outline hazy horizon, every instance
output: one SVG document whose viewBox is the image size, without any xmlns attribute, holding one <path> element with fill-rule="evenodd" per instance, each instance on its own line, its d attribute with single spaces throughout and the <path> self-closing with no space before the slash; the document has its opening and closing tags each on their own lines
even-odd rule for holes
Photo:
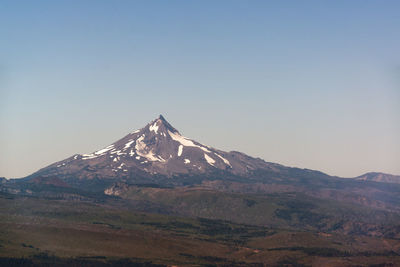
<svg viewBox="0 0 400 267">
<path fill-rule="evenodd" d="M 255 157 L 289 166 L 319 170 L 331 175 L 353 177 L 373 171 L 400 175 L 400 34 L 399 1 L 339 1 L 324 3 L 318 1 L 269 3 L 262 1 L 205 1 L 197 2 L 175 1 L 118 2 L 96 1 L 45 1 L 25 2 L 3 1 L 0 5 L 0 130 L 0 177 L 15 178 L 26 176 L 48 165 L 77 153 L 90 153 L 116 141 L 134 130 L 141 128 L 161 114 L 184 135 L 202 143 L 225 151 L 236 150 Z"/>
</svg>

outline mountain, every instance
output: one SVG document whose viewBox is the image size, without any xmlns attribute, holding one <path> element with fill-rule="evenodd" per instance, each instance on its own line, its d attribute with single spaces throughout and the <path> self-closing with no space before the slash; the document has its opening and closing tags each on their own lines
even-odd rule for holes
<svg viewBox="0 0 400 267">
<path fill-rule="evenodd" d="M 236 151 L 226 152 L 200 143 L 192 139 L 186 138 L 161 115 L 141 129 L 132 132 L 106 147 L 88 154 L 76 154 L 66 159 L 50 165 L 23 179 L 11 180 L 3 185 L 3 191 L 17 191 L 24 192 L 28 189 L 33 192 L 38 190 L 47 191 L 51 194 L 54 187 L 61 188 L 77 189 L 111 195 L 127 188 L 131 185 L 158 187 L 200 186 L 209 190 L 243 193 L 264 193 L 300 192 L 309 196 L 394 210 L 399 210 L 400 201 L 399 188 L 394 185 L 387 187 L 388 178 L 378 180 L 379 175 L 363 176 L 353 179 L 334 177 L 318 171 L 284 166 L 279 164 L 266 162 L 261 159 L 251 157 Z M 372 181 L 386 182 L 378 184 Z M 388 175 L 383 177 L 392 177 Z"/>
<path fill-rule="evenodd" d="M 54 177 L 74 186 L 102 190 L 114 183 L 121 181 L 136 184 L 181 185 L 198 184 L 206 180 L 220 180 L 247 183 L 261 182 L 271 184 L 285 184 L 309 190 L 323 187 L 327 188 L 348 187 L 349 181 L 358 181 L 351 187 L 358 188 L 360 182 L 365 183 L 369 181 L 399 183 L 399 176 L 379 173 L 369 173 L 353 179 L 344 179 L 337 177 L 333 177 L 319 171 L 289 167 L 274 163 L 267 162 L 261 159 L 251 157 L 243 153 L 235 151 L 227 152 L 208 146 L 189 138 L 185 137 L 161 115 L 141 129 L 132 132 L 115 142 L 89 154 L 77 154 L 48 166 L 21 180 L 30 180 L 36 177 L 49 177 Z"/>
<path fill-rule="evenodd" d="M 187 175 L 191 176 L 198 175 L 207 175 L 218 172 L 233 175 L 246 176 L 257 170 L 279 171 L 283 166 L 272 163 L 268 163 L 260 159 L 251 157 L 237 151 L 225 152 L 208 146 L 183 136 L 161 115 L 141 129 L 133 132 L 106 147 L 88 154 L 78 154 L 44 168 L 35 173 L 29 177 L 44 176 L 52 176 L 67 179 L 75 178 L 82 179 L 127 179 L 141 177 L 150 177 L 158 176 L 169 177 Z"/>
<path fill-rule="evenodd" d="M 386 183 L 400 183 L 400 176 L 377 172 L 371 172 L 364 174 L 355 178 L 356 180 L 365 181 L 383 182 Z"/>
</svg>

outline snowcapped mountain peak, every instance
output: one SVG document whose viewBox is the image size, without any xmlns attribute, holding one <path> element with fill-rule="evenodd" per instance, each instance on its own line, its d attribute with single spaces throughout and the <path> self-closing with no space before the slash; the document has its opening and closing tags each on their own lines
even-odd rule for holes
<svg viewBox="0 0 400 267">
<path fill-rule="evenodd" d="M 152 175 L 156 174 L 168 176 L 168 177 L 183 174 L 202 174 L 212 172 L 216 170 L 226 171 L 231 173 L 242 174 L 265 165 L 264 161 L 258 159 L 254 159 L 243 154 L 235 152 L 224 152 L 202 144 L 192 139 L 183 136 L 161 115 L 149 123 L 144 127 L 129 134 L 108 146 L 98 150 L 89 154 L 75 155 L 65 160 L 51 165 L 39 171 L 40 174 L 47 173 L 53 175 L 61 175 L 83 177 L 87 178 L 102 177 L 131 177 L 140 173 L 146 173 Z"/>
<path fill-rule="evenodd" d="M 144 131 L 148 131 L 152 132 L 157 135 L 161 135 L 165 136 L 169 133 L 168 132 L 176 133 L 180 133 L 161 115 L 158 115 L 160 116 L 149 123 L 143 128 L 132 133 L 133 134 Z"/>
</svg>

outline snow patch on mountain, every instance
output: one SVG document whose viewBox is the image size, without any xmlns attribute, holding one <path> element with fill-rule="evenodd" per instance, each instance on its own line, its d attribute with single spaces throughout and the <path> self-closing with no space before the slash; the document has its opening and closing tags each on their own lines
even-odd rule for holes
<svg viewBox="0 0 400 267">
<path fill-rule="evenodd" d="M 159 128 L 159 125 L 158 127 L 157 122 L 154 123 L 154 124 L 149 127 L 150 132 L 151 131 L 154 131 L 155 133 L 156 135 Z"/>
<path fill-rule="evenodd" d="M 121 150 L 114 150 L 116 151 L 111 151 L 110 154 L 116 154 L 120 156 L 120 155 L 124 155 L 128 154 L 125 152 L 121 152 Z"/>
<path fill-rule="evenodd" d="M 210 151 L 206 148 L 205 147 L 194 144 L 191 140 L 184 137 L 178 133 L 172 133 L 172 132 L 168 130 L 168 132 L 172 139 L 178 142 L 184 146 L 193 147 L 197 147 L 201 149 L 206 152 L 210 153 L 212 151 Z"/>
<path fill-rule="evenodd" d="M 82 154 L 82 159 L 84 160 L 96 158 L 103 155 L 107 152 L 113 149 L 114 149 L 114 145 L 113 144 L 108 146 L 107 147 L 90 154 Z"/>
<path fill-rule="evenodd" d="M 204 152 L 204 156 L 207 162 L 208 163 L 213 166 L 214 166 L 215 160 L 206 154 Z"/>
<path fill-rule="evenodd" d="M 103 154 L 113 149 L 114 147 L 114 145 L 109 145 L 111 146 L 108 146 L 105 148 L 98 151 L 94 152 L 94 154 L 99 155 Z"/>
<path fill-rule="evenodd" d="M 230 166 L 231 167 L 232 167 L 229 161 L 220 155 L 216 153 L 213 153 L 220 158 L 221 159 L 222 159 L 225 164 Z"/>
<path fill-rule="evenodd" d="M 92 154 L 82 154 L 82 160 L 84 160 L 96 158 L 98 157 L 98 155 Z"/>
<path fill-rule="evenodd" d="M 143 141 L 145 137 L 144 133 L 143 135 L 139 137 L 136 141 L 136 145 L 135 146 L 136 152 L 138 155 L 143 157 L 149 160 L 150 161 L 154 161 L 165 162 L 165 160 L 161 157 L 157 155 L 154 154 L 152 150 L 151 150 L 147 152 L 146 150 L 147 146 Z"/>
<path fill-rule="evenodd" d="M 143 141 L 145 137 L 144 135 L 140 136 L 136 141 L 135 148 L 139 155 L 139 152 L 145 149 L 146 145 Z"/>
<path fill-rule="evenodd" d="M 120 166 L 116 167 L 119 169 L 123 169 L 121 168 L 126 164 L 122 163 L 121 162 Z"/>
<path fill-rule="evenodd" d="M 130 141 L 125 144 L 124 149 L 125 150 L 129 148 L 135 141 L 132 139 Z"/>
<path fill-rule="evenodd" d="M 183 149 L 183 145 L 179 145 L 178 150 L 178 157 L 182 155 Z"/>
</svg>

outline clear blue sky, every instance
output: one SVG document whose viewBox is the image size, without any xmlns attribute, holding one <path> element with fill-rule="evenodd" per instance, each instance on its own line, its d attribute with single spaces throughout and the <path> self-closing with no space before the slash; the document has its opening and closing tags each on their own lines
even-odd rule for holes
<svg viewBox="0 0 400 267">
<path fill-rule="evenodd" d="M 78 153 L 88 153 L 107 145 L 162 114 L 184 135 L 222 150 L 237 150 L 280 164 L 321 170 L 329 174 L 350 177 L 369 171 L 380 171 L 400 175 L 400 1 L 133 1 L 0 1 L 0 176 L 23 177 L 51 163 Z"/>
</svg>

